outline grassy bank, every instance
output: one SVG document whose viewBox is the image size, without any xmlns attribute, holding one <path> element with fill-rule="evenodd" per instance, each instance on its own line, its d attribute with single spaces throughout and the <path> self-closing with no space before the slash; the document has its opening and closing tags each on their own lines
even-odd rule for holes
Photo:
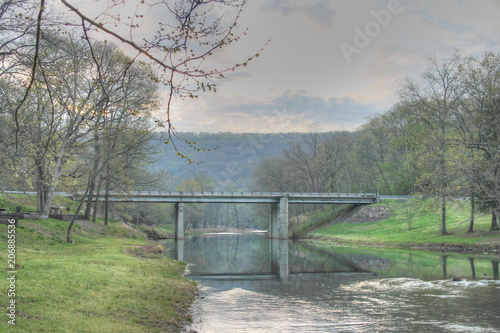
<svg viewBox="0 0 500 333">
<path fill-rule="evenodd" d="M 4 315 L 0 324 L 0 331 L 25 332 L 178 332 L 185 321 L 189 319 L 186 311 L 197 289 L 193 283 L 181 276 L 185 268 L 184 264 L 162 257 L 162 249 L 156 244 L 147 241 L 142 233 L 123 224 L 114 223 L 107 226 L 82 221 L 74 227 L 73 236 L 75 243 L 71 245 L 64 242 L 68 223 L 56 220 L 22 220 L 16 228 L 16 260 L 17 268 L 15 288 L 16 326 L 7 325 L 8 317 Z M 10 298 L 6 295 L 9 288 L 7 268 L 7 225 L 0 225 L 1 256 L 4 266 L 1 283 L 2 293 L 0 304 L 5 314 Z M 1 198 L 4 204 L 11 199 Z M 32 207 L 27 201 L 26 206 Z"/>
<path fill-rule="evenodd" d="M 327 226 L 317 229 L 308 233 L 307 237 L 329 240 L 350 244 L 380 245 L 384 246 L 425 248 L 439 250 L 454 249 L 458 251 L 492 251 L 500 247 L 500 235 L 499 231 L 489 232 L 491 221 L 491 214 L 476 213 L 473 233 L 467 233 L 470 219 L 470 204 L 466 201 L 455 201 L 450 203 L 447 209 L 447 230 L 450 235 L 440 236 L 440 226 L 441 222 L 440 207 L 430 200 L 426 200 L 403 202 L 392 200 L 388 200 L 369 207 L 374 210 L 383 210 L 390 211 L 391 217 L 378 221 L 367 220 L 350 223 L 349 219 L 336 219 Z M 367 216 L 371 215 L 368 211 Z"/>
</svg>

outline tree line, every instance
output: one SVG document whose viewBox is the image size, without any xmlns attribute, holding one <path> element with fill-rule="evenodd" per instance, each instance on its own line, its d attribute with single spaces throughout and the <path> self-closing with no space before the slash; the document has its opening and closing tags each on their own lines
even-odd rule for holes
<svg viewBox="0 0 500 333">
<path fill-rule="evenodd" d="M 386 113 L 370 115 L 366 123 L 359 130 L 352 132 L 321 133 L 313 131 L 277 158 L 265 159 L 254 170 L 254 180 L 257 187 L 272 191 L 323 192 L 378 192 L 388 195 L 417 195 L 439 199 L 441 209 L 441 234 L 446 235 L 446 204 L 453 197 L 470 197 L 472 213 L 468 232 L 474 231 L 474 214 L 477 208 L 490 212 L 492 217 L 491 230 L 499 230 L 497 217 L 500 213 L 500 54 L 487 52 L 480 56 L 463 57 L 456 51 L 452 56 L 444 58 L 432 55 L 427 58 L 427 69 L 418 76 L 399 82 L 398 100 Z"/>
<path fill-rule="evenodd" d="M 30 54 L 18 53 L 8 58 L 11 68 L 0 77 L 2 92 L 0 96 L 1 116 L 3 174 L 15 177 L 3 177 L 3 187 L 16 188 L 15 184 L 36 189 L 37 193 L 37 211 L 48 216 L 55 190 L 85 190 L 91 195 L 99 189 L 119 188 L 124 189 L 145 179 L 147 162 L 152 156 L 153 148 L 149 143 L 151 137 L 150 130 L 153 126 L 151 113 L 158 107 L 159 99 L 156 82 L 152 77 L 151 69 L 143 63 L 134 62 L 113 44 L 95 41 L 90 46 L 87 42 L 70 35 L 54 35 L 48 34 L 40 41 L 43 51 L 38 54 L 39 72 L 31 84 L 31 89 L 26 94 L 26 75 L 32 66 Z M 91 208 L 89 201 L 85 210 L 88 219 Z"/>
</svg>

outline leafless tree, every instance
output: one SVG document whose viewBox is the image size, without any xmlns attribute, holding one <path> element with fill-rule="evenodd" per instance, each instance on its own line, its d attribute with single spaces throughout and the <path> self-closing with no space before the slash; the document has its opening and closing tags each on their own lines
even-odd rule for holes
<svg viewBox="0 0 500 333">
<path fill-rule="evenodd" d="M 174 98 L 196 98 L 199 92 L 216 91 L 216 81 L 237 68 L 246 66 L 248 62 L 259 56 L 259 51 L 235 64 L 229 64 L 221 69 L 209 62 L 216 52 L 239 40 L 247 32 L 236 29 L 238 20 L 247 0 L 184 0 L 150 1 L 116 0 L 94 4 L 78 9 L 72 0 L 28 0 L 24 1 L 4 0 L 0 8 L 0 55 L 4 58 L 29 42 L 32 67 L 29 72 L 30 81 L 25 90 L 24 98 L 20 101 L 13 115 L 17 134 L 20 125 L 18 111 L 26 100 L 39 70 L 39 56 L 45 46 L 40 42 L 45 32 L 54 31 L 65 33 L 79 31 L 80 38 L 90 42 L 98 38 L 104 38 L 121 43 L 132 56 L 132 61 L 141 60 L 155 67 L 154 76 L 157 82 L 164 84 L 170 93 L 166 105 L 166 118 L 157 120 L 157 125 L 166 128 L 169 136 L 168 142 L 175 144 L 176 138 L 186 141 L 175 129 L 170 117 L 171 103 Z M 186 154 L 179 152 L 180 156 L 192 162 Z M 193 148 L 197 150 L 196 143 L 187 140 Z"/>
<path fill-rule="evenodd" d="M 447 156 L 451 142 L 449 136 L 450 129 L 452 125 L 452 112 L 458 107 L 459 83 L 458 73 L 461 56 L 456 53 L 449 58 L 441 60 L 435 55 L 431 55 L 428 59 L 428 69 L 417 79 L 408 79 L 403 82 L 400 92 L 401 99 L 409 107 L 408 112 L 431 129 L 430 134 L 428 148 L 432 150 L 432 155 L 435 156 L 434 173 L 437 177 L 435 180 L 431 179 L 439 193 L 441 201 L 441 235 L 447 235 L 446 226 L 446 207 L 450 178 L 450 174 L 447 162 Z"/>
</svg>

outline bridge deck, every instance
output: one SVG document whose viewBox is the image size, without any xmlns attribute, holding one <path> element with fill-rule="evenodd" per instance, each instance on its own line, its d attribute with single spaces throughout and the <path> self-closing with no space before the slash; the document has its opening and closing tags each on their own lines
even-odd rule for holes
<svg viewBox="0 0 500 333">
<path fill-rule="evenodd" d="M 178 203 L 178 202 L 191 203 L 279 203 L 280 198 L 287 197 L 289 203 L 307 203 L 311 204 L 316 203 L 344 203 L 367 204 L 375 203 L 378 199 L 377 194 L 373 193 L 300 193 L 278 192 L 227 192 L 205 191 L 201 192 L 189 191 L 178 192 L 170 191 L 133 191 L 126 194 L 110 193 L 109 198 L 110 201 L 123 202 Z M 76 199 L 81 198 L 81 195 L 76 194 Z M 102 198 L 104 194 L 99 195 Z"/>
<path fill-rule="evenodd" d="M 375 193 L 306 193 L 284 192 L 231 192 L 209 191 L 131 191 L 127 193 L 110 192 L 109 197 L 109 201 L 120 202 L 171 203 L 180 203 L 178 202 L 190 203 L 279 203 L 280 198 L 286 197 L 291 205 L 300 203 L 309 204 L 370 204 L 375 203 L 381 198 Z M 71 197 L 75 200 L 81 199 L 82 193 L 55 192 L 55 195 Z M 37 192 L 14 191 L 0 191 L 0 193 L 23 194 L 37 195 Z M 104 198 L 105 194 L 101 192 L 100 201 Z"/>
</svg>

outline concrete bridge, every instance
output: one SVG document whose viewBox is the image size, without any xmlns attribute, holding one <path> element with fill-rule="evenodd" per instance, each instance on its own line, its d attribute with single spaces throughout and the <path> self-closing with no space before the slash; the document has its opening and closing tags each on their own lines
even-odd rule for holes
<svg viewBox="0 0 500 333">
<path fill-rule="evenodd" d="M 269 235 L 273 239 L 288 239 L 289 208 L 289 204 L 372 204 L 379 201 L 379 196 L 375 193 L 300 193 L 278 192 L 192 192 L 139 191 L 135 191 L 123 194 L 112 192 L 107 195 L 108 201 L 117 202 L 148 203 L 175 203 L 175 239 L 184 239 L 184 203 L 236 203 L 271 204 L 271 219 Z M 73 199 L 77 200 L 81 199 L 82 194 L 73 194 Z M 101 200 L 105 195 L 100 195 Z"/>
<path fill-rule="evenodd" d="M 289 204 L 371 204 L 379 202 L 381 198 L 378 193 L 304 193 L 282 192 L 225 192 L 203 191 L 199 192 L 189 191 L 180 192 L 170 191 L 132 191 L 127 193 L 111 192 L 106 195 L 100 192 L 98 200 L 102 201 L 106 198 L 111 202 L 152 203 L 175 203 L 175 239 L 184 239 L 184 203 L 235 203 L 258 204 L 271 204 L 271 219 L 269 235 L 273 239 L 288 239 L 289 209 Z M 74 200 L 80 200 L 84 194 L 80 193 L 55 192 L 54 195 L 70 197 Z M 23 194 L 37 195 L 37 192 L 12 191 L 0 191 L 0 193 Z M 92 200 L 96 200 L 95 194 Z"/>
</svg>

